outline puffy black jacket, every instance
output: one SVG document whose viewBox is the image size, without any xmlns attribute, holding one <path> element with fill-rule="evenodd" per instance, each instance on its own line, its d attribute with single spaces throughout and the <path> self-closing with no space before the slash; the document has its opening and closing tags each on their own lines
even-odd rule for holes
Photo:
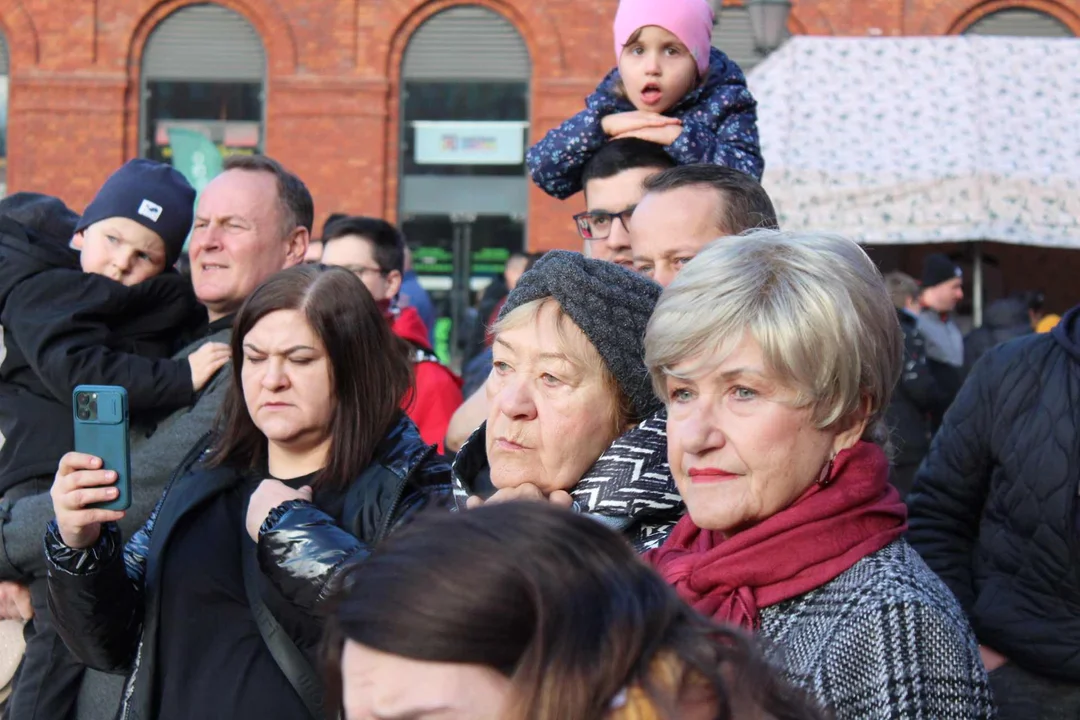
<svg viewBox="0 0 1080 720">
<path fill-rule="evenodd" d="M 190 404 L 194 398 L 189 362 L 168 358 L 206 318 L 188 282 L 175 273 L 164 273 L 129 288 L 106 277 L 81 271 L 78 253 L 68 248 L 69 237 L 47 237 L 6 218 L 0 218 L 0 324 L 4 329 L 5 356 L 0 368 L 0 434 L 7 438 L 0 452 L 0 494 L 29 478 L 54 474 L 61 456 L 73 447 L 71 392 L 79 384 L 123 385 L 128 393 L 128 405 L 135 422 L 148 421 Z"/>
<path fill-rule="evenodd" d="M 161 556 L 180 518 L 246 479 L 247 474 L 227 467 L 179 472 L 145 526 L 123 547 L 118 529 L 110 524 L 95 547 L 79 551 L 63 545 L 54 520 L 46 534 L 45 544 L 49 562 L 48 597 L 58 631 L 73 654 L 84 664 L 102 671 L 129 674 L 120 715 L 125 720 L 149 720 L 155 716 L 154 707 L 158 634 L 170 630 L 160 626 L 160 587 L 164 560 Z M 261 529 L 257 555 L 264 574 L 279 592 L 310 615 L 311 622 L 319 624 L 324 602 L 336 586 L 347 562 L 361 557 L 393 530 L 428 508 L 453 506 L 449 465 L 436 456 L 434 447 L 425 446 L 414 424 L 403 416 L 379 446 L 372 466 L 339 497 L 319 499 L 326 510 L 304 501 L 290 501 L 273 510 Z"/>
<path fill-rule="evenodd" d="M 924 458 L 929 448 L 932 431 L 932 416 L 944 412 L 952 396 L 942 389 L 928 364 L 924 339 L 918 329 L 918 320 L 916 316 L 902 310 L 897 310 L 898 318 L 904 337 L 904 352 L 902 373 L 886 413 L 886 417 L 895 451 L 893 461 L 896 466 L 916 465 Z"/>
<path fill-rule="evenodd" d="M 952 590 L 965 609 L 980 641 L 1029 671 L 1075 684 L 1080 682 L 1080 521 L 1078 510 L 1080 472 L 1080 306 L 1070 311 L 1052 333 L 1017 339 L 991 349 L 979 360 L 947 415 L 918 474 L 909 502 L 909 541 Z"/>
</svg>

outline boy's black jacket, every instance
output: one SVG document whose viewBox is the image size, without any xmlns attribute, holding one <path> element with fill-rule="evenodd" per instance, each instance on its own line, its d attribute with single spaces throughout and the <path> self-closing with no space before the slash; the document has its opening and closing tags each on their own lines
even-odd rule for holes
<svg viewBox="0 0 1080 720">
<path fill-rule="evenodd" d="M 0 218 L 0 318 L 6 354 L 0 368 L 0 431 L 6 439 L 0 451 L 0 494 L 28 479 L 54 475 L 61 455 L 73 449 L 71 392 L 79 384 L 108 384 L 126 387 L 133 420 L 146 420 L 191 403 L 193 392 L 188 362 L 166 359 L 207 319 L 188 282 L 175 272 L 167 272 L 131 287 L 81 270 L 78 253 L 69 247 L 71 238 L 65 223 L 42 223 L 38 228 L 25 226 L 6 216 Z"/>
</svg>

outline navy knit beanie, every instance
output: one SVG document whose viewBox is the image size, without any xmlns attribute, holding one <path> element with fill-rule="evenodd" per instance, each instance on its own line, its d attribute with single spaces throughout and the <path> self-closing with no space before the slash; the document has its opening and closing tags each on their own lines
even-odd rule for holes
<svg viewBox="0 0 1080 720">
<path fill-rule="evenodd" d="M 957 278 L 962 278 L 962 270 L 947 255 L 940 253 L 935 253 L 927 256 L 924 260 L 921 284 L 922 288 L 930 288 Z"/>
<path fill-rule="evenodd" d="M 136 159 L 128 162 L 109 177 L 84 212 L 75 229 L 76 234 L 97 222 L 110 218 L 123 217 L 139 223 L 158 234 L 164 241 L 166 253 L 166 268 L 171 268 L 176 263 L 192 225 L 196 192 L 183 175 L 172 166 L 145 159 Z"/>
<path fill-rule="evenodd" d="M 552 297 L 594 346 L 622 390 L 631 401 L 638 417 L 644 419 L 663 407 L 654 391 L 644 359 L 644 336 L 647 325 L 662 291 L 660 285 L 645 277 L 612 263 L 588 258 L 579 253 L 559 250 L 547 252 L 530 270 L 523 274 L 501 310 L 500 319 L 516 308 L 541 298 Z"/>
</svg>

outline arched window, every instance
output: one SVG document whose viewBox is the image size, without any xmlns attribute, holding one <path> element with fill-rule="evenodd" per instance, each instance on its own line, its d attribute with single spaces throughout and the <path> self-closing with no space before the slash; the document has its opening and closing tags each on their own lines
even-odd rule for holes
<svg viewBox="0 0 1080 720">
<path fill-rule="evenodd" d="M 141 79 L 142 101 L 141 155 L 163 161 L 172 160 L 169 133 L 170 128 L 195 130 L 205 135 L 225 154 L 240 152 L 254 153 L 262 150 L 266 63 L 262 42 L 257 32 L 244 17 L 225 7 L 209 3 L 187 6 L 169 15 L 152 31 L 143 54 Z"/>
<path fill-rule="evenodd" d="M 1044 12 L 1023 8 L 1012 8 L 996 11 L 981 18 L 965 29 L 964 34 L 977 35 L 1064 38 L 1073 37 L 1073 34 L 1065 24 L 1056 18 Z"/>
<path fill-rule="evenodd" d="M 463 329 L 471 292 L 501 273 L 510 253 L 524 249 L 528 188 L 524 157 L 528 135 L 530 61 L 527 48 L 516 27 L 503 16 L 480 6 L 461 5 L 436 14 L 416 29 L 404 52 L 401 83 L 400 210 L 403 231 L 414 250 L 414 264 L 443 314 L 455 318 L 454 328 Z M 446 333 L 435 345 L 447 354 Z"/>
</svg>

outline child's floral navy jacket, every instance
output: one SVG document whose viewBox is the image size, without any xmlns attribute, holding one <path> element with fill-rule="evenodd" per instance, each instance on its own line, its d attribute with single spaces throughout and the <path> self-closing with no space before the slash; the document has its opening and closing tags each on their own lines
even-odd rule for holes
<svg viewBox="0 0 1080 720">
<path fill-rule="evenodd" d="M 760 148 L 756 119 L 756 102 L 748 90 L 744 74 L 737 64 L 714 47 L 710 55 L 710 69 L 706 82 L 664 114 L 682 120 L 683 130 L 675 142 L 664 148 L 679 165 L 704 163 L 728 166 L 760 179 L 764 166 Z M 616 95 L 615 88 L 620 76 L 616 67 L 600 84 L 595 92 L 587 98 L 585 109 L 554 129 L 528 151 L 526 159 L 533 181 L 548 194 L 560 199 L 568 198 L 582 189 L 582 172 L 589 159 L 609 140 L 601 126 L 602 119 L 610 114 L 636 110 L 629 101 Z"/>
</svg>

